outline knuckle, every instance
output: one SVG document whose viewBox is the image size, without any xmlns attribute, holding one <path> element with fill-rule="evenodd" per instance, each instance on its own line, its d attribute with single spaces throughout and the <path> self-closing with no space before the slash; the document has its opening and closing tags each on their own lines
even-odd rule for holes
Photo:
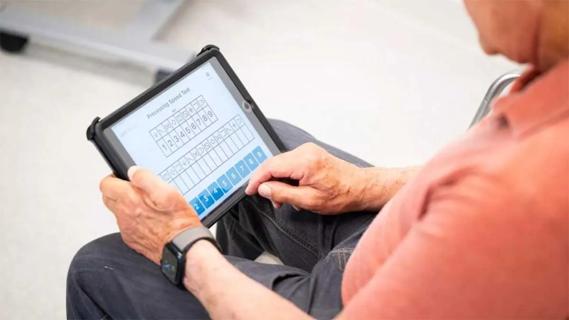
<svg viewBox="0 0 569 320">
<path fill-rule="evenodd" d="M 140 206 L 142 202 L 140 198 L 137 194 L 131 193 L 129 193 L 125 198 L 125 202 L 127 206 L 132 207 L 138 207 Z"/>
<path fill-rule="evenodd" d="M 146 175 L 144 169 L 138 169 L 137 171 L 136 169 L 130 178 L 130 180 L 133 182 L 140 182 L 140 181 L 145 179 Z"/>
<path fill-rule="evenodd" d="M 135 171 L 130 180 L 131 183 L 136 186 L 141 186 L 145 184 L 146 180 L 146 179 L 142 173 L 143 172 Z"/>
<path fill-rule="evenodd" d="M 141 206 L 134 206 L 130 211 L 131 215 L 133 215 L 135 217 L 139 217 L 143 215 L 145 211 L 143 207 Z"/>
<path fill-rule="evenodd" d="M 316 153 L 312 152 L 311 152 L 307 154 L 307 157 L 310 163 L 317 163 L 319 159 L 318 155 Z"/>
<path fill-rule="evenodd" d="M 324 203 L 324 202 L 321 198 L 317 197 L 309 197 L 311 198 L 307 199 L 307 206 L 310 208 L 320 208 Z"/>
<path fill-rule="evenodd" d="M 317 155 L 322 153 L 323 149 L 318 145 L 312 142 L 309 142 L 304 144 L 305 148 L 312 154 L 313 154 Z"/>
<path fill-rule="evenodd" d="M 273 157 L 267 160 L 261 167 L 261 169 L 262 167 L 264 172 L 269 171 L 270 171 L 276 167 L 281 162 L 283 158 L 283 154 L 279 154 L 279 155 Z"/>
<path fill-rule="evenodd" d="M 308 170 L 308 172 L 314 173 L 320 166 L 320 159 L 315 155 L 311 154 L 307 156 L 306 161 L 306 167 Z"/>
<path fill-rule="evenodd" d="M 302 143 L 301 147 L 307 150 L 313 150 L 318 147 L 317 146 L 315 143 L 311 142 L 307 142 L 303 144 Z"/>
<path fill-rule="evenodd" d="M 311 144 L 307 146 L 305 150 L 306 159 L 307 159 L 309 163 L 313 164 L 317 164 L 321 162 L 323 158 L 323 154 L 321 148 L 315 144 L 313 143 L 309 143 Z"/>
<path fill-rule="evenodd" d="M 130 178 L 130 182 L 134 185 L 136 186 L 143 187 L 150 185 L 151 185 L 152 178 L 152 174 L 144 169 L 139 169 L 134 172 Z"/>
<path fill-rule="evenodd" d="M 99 183 L 99 190 L 102 192 L 100 193 L 105 193 L 107 183 L 108 179 L 106 176 L 105 178 L 101 179 Z"/>
<path fill-rule="evenodd" d="M 177 200 L 179 195 L 179 194 L 178 190 L 173 187 L 170 186 L 167 190 L 166 192 L 166 196 L 168 200 Z"/>
<path fill-rule="evenodd" d="M 164 189 L 162 193 L 161 192 L 160 203 L 161 207 L 166 208 L 173 204 L 177 202 L 179 198 L 179 194 L 177 190 L 172 187 L 171 187 Z"/>
</svg>

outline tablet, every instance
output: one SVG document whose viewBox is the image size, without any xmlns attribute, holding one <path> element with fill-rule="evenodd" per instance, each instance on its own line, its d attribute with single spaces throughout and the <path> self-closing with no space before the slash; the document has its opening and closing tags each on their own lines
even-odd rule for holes
<svg viewBox="0 0 569 320">
<path fill-rule="evenodd" d="M 244 190 L 250 176 L 261 163 L 283 150 L 283 145 L 253 100 L 216 46 L 206 46 L 194 60 L 103 119 L 96 118 L 87 130 L 87 138 L 94 143 L 116 176 L 126 180 L 128 168 L 135 165 L 149 169 L 168 183 L 176 187 L 194 209 L 206 227 L 210 226 L 241 199 L 245 196 Z"/>
</svg>

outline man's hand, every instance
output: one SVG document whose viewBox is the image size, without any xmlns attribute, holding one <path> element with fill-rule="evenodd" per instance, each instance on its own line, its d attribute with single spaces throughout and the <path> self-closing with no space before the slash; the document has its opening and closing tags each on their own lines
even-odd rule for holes
<svg viewBox="0 0 569 320">
<path fill-rule="evenodd" d="M 109 176 L 101 180 L 100 187 L 105 205 L 115 214 L 122 238 L 128 246 L 158 264 L 161 258 L 163 246 L 173 238 L 178 233 L 190 227 L 200 226 L 201 222 L 192 207 L 188 205 L 182 195 L 173 187 L 169 185 L 147 170 L 137 167 L 131 167 L 128 172 L 130 182 Z"/>
<path fill-rule="evenodd" d="M 246 191 L 249 196 L 258 193 L 262 196 L 272 201 L 276 208 L 284 202 L 300 208 L 323 214 L 333 214 L 364 209 L 363 204 L 365 184 L 365 177 L 361 169 L 352 164 L 335 157 L 322 148 L 312 143 L 306 143 L 291 151 L 276 156 L 264 162 L 252 176 Z M 273 180 L 282 178 L 297 180 L 299 185 L 295 186 L 279 181 Z"/>
</svg>

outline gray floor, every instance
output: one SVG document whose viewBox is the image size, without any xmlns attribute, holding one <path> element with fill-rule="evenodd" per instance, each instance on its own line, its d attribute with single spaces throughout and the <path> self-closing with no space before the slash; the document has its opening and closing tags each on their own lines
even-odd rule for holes
<svg viewBox="0 0 569 320">
<path fill-rule="evenodd" d="M 516 67 L 501 59 L 485 57 L 478 48 L 475 32 L 460 2 L 449 0 L 425 1 L 416 0 L 364 1 L 278 1 L 244 0 L 222 1 L 190 1 L 163 35 L 163 41 L 195 50 L 208 43 L 218 44 L 267 116 L 287 120 L 306 129 L 325 141 L 335 144 L 378 165 L 405 165 L 422 163 L 446 143 L 464 131 L 489 83 L 498 75 Z M 151 72 L 124 62 L 80 57 L 35 41 L 24 55 L 0 54 L 0 197 L 2 204 L 0 214 L 2 253 L 0 257 L 0 319 L 64 318 L 65 279 L 68 263 L 77 249 L 89 240 L 116 230 L 113 218 L 101 204 L 97 183 L 109 170 L 85 137 L 84 130 L 93 117 L 107 114 L 149 86 L 152 80 Z M 139 1 L 41 1 L 23 3 L 41 11 L 111 30 L 118 27 L 134 12 Z"/>
</svg>

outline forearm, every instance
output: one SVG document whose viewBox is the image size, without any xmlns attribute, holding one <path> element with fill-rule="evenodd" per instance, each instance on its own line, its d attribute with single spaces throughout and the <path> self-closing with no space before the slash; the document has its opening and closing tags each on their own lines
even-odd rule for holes
<svg viewBox="0 0 569 320">
<path fill-rule="evenodd" d="M 227 261 L 212 244 L 206 241 L 198 241 L 188 252 L 187 257 L 184 283 L 186 288 L 197 297 L 207 310 L 212 318 L 225 319 L 245 319 L 288 318 L 300 319 L 309 318 L 309 316 L 289 301 L 279 296 L 243 274 Z"/>
<path fill-rule="evenodd" d="M 360 203 L 361 210 L 378 211 L 410 180 L 415 176 L 421 167 L 390 168 L 373 167 L 369 168 L 361 168 L 362 179 L 362 189 Z"/>
</svg>

